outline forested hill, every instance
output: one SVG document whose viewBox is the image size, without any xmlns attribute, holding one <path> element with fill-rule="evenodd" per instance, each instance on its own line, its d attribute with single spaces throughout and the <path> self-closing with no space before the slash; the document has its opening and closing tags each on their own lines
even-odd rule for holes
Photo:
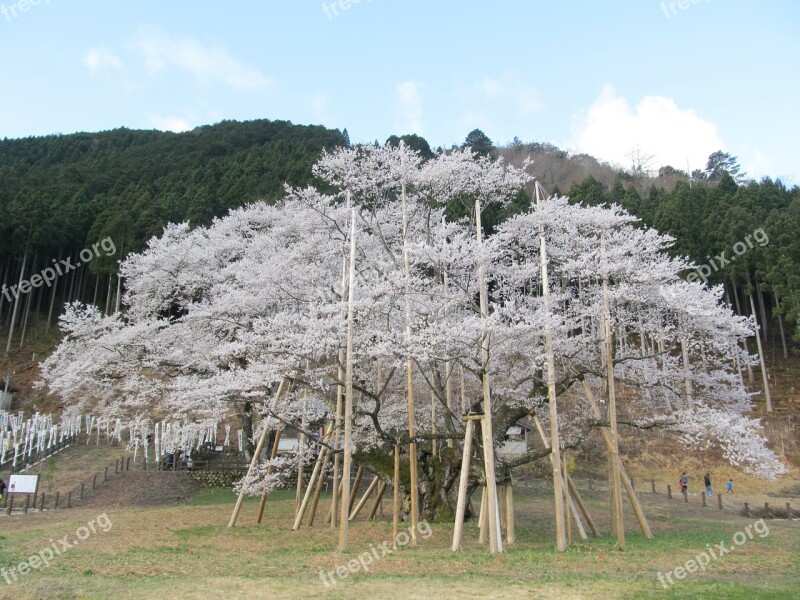
<svg viewBox="0 0 800 600">
<path fill-rule="evenodd" d="M 299 186 L 311 181 L 311 167 L 323 149 L 345 144 L 343 133 L 318 126 L 302 126 L 283 121 L 260 120 L 241 123 L 228 121 L 182 133 L 120 129 L 99 133 L 82 133 L 0 141 L 0 256 L 5 264 L 11 255 L 21 256 L 26 250 L 44 260 L 73 253 L 109 235 L 126 249 L 141 249 L 145 241 L 169 222 L 189 221 L 202 225 L 231 209 L 258 199 L 274 200 L 281 195 L 284 182 Z M 113 270 L 116 260 L 101 261 L 101 257 L 91 265 L 94 273 Z"/>
<path fill-rule="evenodd" d="M 36 286 L 19 296 L 20 303 L 7 292 L 0 294 L 0 322 L 13 330 L 7 338 L 24 335 L 28 314 L 46 316 L 47 330 L 63 302 L 75 299 L 95 303 L 107 312 L 115 309 L 121 288 L 115 277 L 118 260 L 131 251 L 138 251 L 169 222 L 209 223 L 214 217 L 260 198 L 271 202 L 281 197 L 284 183 L 299 186 L 312 182 L 311 168 L 323 149 L 350 144 L 347 132 L 280 121 L 261 120 L 246 122 L 227 121 L 181 133 L 121 130 L 0 141 L 0 283 L 9 287 L 42 271 L 60 258 L 78 262 L 79 252 L 102 240 L 113 240 L 114 253 L 96 252 L 91 263 L 57 278 L 53 285 Z M 644 226 L 652 226 L 677 238 L 674 252 L 689 257 L 701 265 L 700 274 L 712 283 L 726 283 L 729 300 L 741 314 L 748 314 L 751 291 L 762 323 L 781 326 L 800 345 L 800 190 L 769 179 L 758 182 L 747 180 L 733 157 L 721 152 L 713 153 L 706 168 L 689 174 L 667 166 L 652 178 L 641 161 L 625 172 L 586 155 L 571 155 L 549 144 L 515 142 L 498 149 L 484 133 L 475 129 L 463 142 L 477 153 L 500 155 L 515 165 L 532 156 L 534 173 L 550 192 L 567 193 L 573 201 L 594 204 L 617 202 L 641 219 Z M 487 210 L 486 227 L 530 206 L 523 196 L 503 210 Z M 402 140 L 426 158 L 433 155 L 427 141 L 415 134 L 387 139 L 393 145 Z M 17 311 L 23 326 L 10 327 Z"/>
</svg>

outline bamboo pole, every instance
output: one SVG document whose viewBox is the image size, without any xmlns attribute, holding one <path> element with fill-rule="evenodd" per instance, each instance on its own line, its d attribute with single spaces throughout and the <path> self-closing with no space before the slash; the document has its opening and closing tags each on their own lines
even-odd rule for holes
<svg viewBox="0 0 800 600">
<path fill-rule="evenodd" d="M 461 550 L 461 544 L 463 532 L 464 517 L 466 508 L 468 480 L 472 450 L 472 442 L 475 420 L 472 418 L 467 418 L 459 483 L 453 540 L 451 548 L 452 552 Z"/>
<path fill-rule="evenodd" d="M 264 428 L 259 439 L 246 476 L 251 476 L 259 459 L 268 431 Z M 243 488 L 240 492 L 232 514 L 228 524 L 228 528 L 232 528 L 235 524 L 239 514 L 244 498 L 245 493 Z M 287 384 L 287 379 L 285 378 L 280 382 L 273 404 L 280 398 Z"/>
<path fill-rule="evenodd" d="M 406 375 L 408 412 L 409 446 L 410 487 L 411 505 L 411 544 L 415 545 L 417 540 L 418 508 L 418 489 L 415 429 L 415 413 L 413 389 L 413 378 L 412 359 L 409 353 L 406 358 Z M 403 249 L 405 292 L 405 318 L 406 324 L 405 329 L 406 339 L 409 345 L 412 337 L 411 320 L 410 288 L 411 284 L 410 263 L 408 244 L 409 227 L 407 205 L 406 182 L 401 184 L 403 226 Z"/>
<path fill-rule="evenodd" d="M 338 551 L 347 552 L 349 548 L 348 536 L 349 530 L 349 507 L 344 503 L 344 499 L 348 497 L 350 492 L 350 485 L 349 474 L 351 466 L 351 461 L 353 390 L 352 380 L 353 374 L 353 330 L 354 308 L 355 266 L 356 240 L 356 211 L 352 208 L 351 217 L 351 240 L 349 274 L 346 363 L 345 374 L 344 440 L 344 451 L 343 472 L 348 475 L 343 478 L 342 501 Z"/>
</svg>

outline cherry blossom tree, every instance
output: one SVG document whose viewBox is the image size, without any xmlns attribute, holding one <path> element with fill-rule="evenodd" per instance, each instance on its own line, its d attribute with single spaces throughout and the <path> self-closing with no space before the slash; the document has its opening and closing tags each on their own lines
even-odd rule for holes
<svg viewBox="0 0 800 600">
<path fill-rule="evenodd" d="M 506 205 L 532 182 L 527 163 L 521 170 L 464 149 L 438 154 L 427 160 L 402 145 L 346 147 L 323 155 L 314 171 L 320 182 L 316 187 L 287 188 L 284 200 L 273 207 L 260 203 L 239 209 L 203 228 L 172 224 L 141 253 L 129 256 L 120 268 L 126 289 L 123 313 L 105 317 L 93 307 L 71 305 L 61 320 L 64 340 L 43 366 L 42 381 L 74 410 L 113 415 L 167 417 L 203 424 L 237 416 L 255 438 L 264 427 L 274 431 L 292 425 L 318 446 L 332 447 L 331 437 L 321 438 L 319 428 L 332 423 L 341 390 L 347 307 L 342 289 L 343 262 L 348 254 L 351 208 L 355 208 L 358 230 L 353 334 L 354 460 L 386 482 L 392 480 L 391 450 L 409 441 L 406 365 L 410 358 L 414 391 L 420 510 L 427 518 L 447 516 L 454 510 L 464 432 L 462 410 L 480 402 L 483 372 L 491 377 L 495 447 L 511 425 L 532 415 L 549 424 L 544 327 L 551 331 L 561 438 L 566 447 L 576 447 L 607 420 L 594 418 L 581 385 L 587 381 L 599 399 L 606 369 L 603 332 L 604 280 L 610 307 L 614 377 L 622 390 L 618 422 L 633 429 L 674 429 L 687 444 L 717 444 L 730 461 L 770 478 L 786 470 L 765 442 L 737 369 L 754 360 L 740 350 L 753 325 L 724 307 L 721 289 L 683 281 L 680 276 L 691 264 L 666 253 L 673 240 L 651 229 L 643 229 L 621 209 L 573 205 L 565 198 L 552 198 L 502 223 L 477 250 L 473 220 L 445 220 L 447 206 Z M 286 482 L 297 456 L 264 462 L 242 486 L 255 494 Z M 534 446 L 526 454 L 497 457 L 500 472 L 546 457 L 550 450 Z M 546 308 L 541 291 L 540 239 L 545 236 L 551 296 Z M 481 321 L 477 270 L 483 264 L 489 285 L 489 315 Z M 277 398 L 275 391 L 280 381 L 291 382 L 291 390 Z M 489 343 L 489 363 L 482 358 L 480 342 L 485 335 Z"/>
</svg>

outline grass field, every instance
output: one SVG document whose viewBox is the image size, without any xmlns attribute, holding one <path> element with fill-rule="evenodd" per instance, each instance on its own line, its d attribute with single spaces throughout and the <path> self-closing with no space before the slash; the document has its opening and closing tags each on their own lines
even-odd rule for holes
<svg viewBox="0 0 800 600">
<path fill-rule="evenodd" d="M 11 568 L 54 544 L 60 551 L 63 535 L 70 544 L 79 536 L 87 538 L 9 585 L 0 577 L 0 598 L 460 598 L 711 598 L 718 599 L 797 598 L 800 584 L 800 522 L 768 520 L 769 535 L 757 535 L 709 565 L 705 573 L 690 574 L 667 589 L 657 580 L 657 572 L 667 573 L 722 541 L 730 548 L 733 536 L 755 521 L 731 513 L 685 506 L 680 501 L 641 494 L 657 539 L 649 541 L 640 536 L 628 514 L 628 548 L 619 552 L 610 536 L 574 543 L 565 554 L 554 551 L 550 495 L 543 489 L 516 488 L 517 542 L 502 557 L 492 556 L 478 544 L 475 523 L 467 524 L 463 552 L 451 553 L 452 523 L 431 523 L 431 534 L 416 547 L 404 546 L 362 569 L 325 585 L 319 571 L 330 572 L 373 548 L 381 555 L 380 543 L 391 541 L 390 504 L 386 502 L 383 520 L 351 524 L 351 553 L 336 553 L 337 532 L 322 524 L 329 502 L 322 501 L 316 526 L 292 532 L 293 494 L 281 491 L 269 497 L 264 524 L 254 525 L 257 500 L 246 500 L 237 528 L 226 528 L 235 497 L 229 490 L 207 489 L 197 492 L 187 504 L 169 507 L 108 509 L 92 530 L 81 528 L 103 511 L 93 507 L 0 518 L 0 567 Z M 600 527 L 607 532 L 606 491 L 585 492 Z"/>
</svg>

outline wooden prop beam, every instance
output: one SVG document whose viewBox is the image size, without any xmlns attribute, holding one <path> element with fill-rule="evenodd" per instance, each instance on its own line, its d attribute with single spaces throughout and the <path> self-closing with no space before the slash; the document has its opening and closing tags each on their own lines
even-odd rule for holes
<svg viewBox="0 0 800 600">
<path fill-rule="evenodd" d="M 349 498 L 348 505 L 348 516 L 353 511 L 353 507 L 355 502 L 360 484 L 363 477 L 364 470 L 362 466 L 359 465 L 357 469 L 356 475 L 352 483 L 352 487 Z"/>
<path fill-rule="evenodd" d="M 605 349 L 605 358 L 607 374 L 608 408 L 608 417 L 610 424 L 611 447 L 610 447 L 612 484 L 611 486 L 613 514 L 618 548 L 625 549 L 625 539 L 621 487 L 621 477 L 619 467 L 621 463 L 619 456 L 614 371 L 613 358 L 614 354 L 610 312 L 609 289 L 609 275 L 603 274 L 603 318 Z M 603 254 L 605 257 L 605 235 L 601 232 L 601 245 Z"/>
<path fill-rule="evenodd" d="M 338 450 L 340 447 L 340 439 L 343 405 L 345 393 L 345 389 L 343 384 L 345 376 L 345 347 L 339 348 L 338 359 L 338 376 L 337 397 L 334 430 L 334 449 Z M 332 529 L 336 527 L 338 508 L 338 492 L 340 488 L 340 454 L 337 452 L 334 457 L 333 479 L 332 516 L 329 520 Z M 347 259 L 345 255 L 342 260 L 341 302 L 344 303 L 347 295 L 348 276 L 347 267 Z"/>
<path fill-rule="evenodd" d="M 418 483 L 415 426 L 415 412 L 413 388 L 413 366 L 412 359 L 410 353 L 406 358 L 407 398 L 408 410 L 409 445 L 410 486 L 411 506 L 411 544 L 415 546 L 417 541 L 418 507 Z M 412 336 L 411 321 L 410 286 L 411 277 L 408 244 L 409 226 L 407 208 L 407 201 L 406 184 L 402 182 L 401 187 L 403 223 L 403 248 L 405 291 L 405 318 L 406 326 L 405 330 L 406 338 L 410 341 Z"/>
<path fill-rule="evenodd" d="M 625 489 L 643 535 L 650 540 L 654 537 L 650 528 L 643 510 L 630 483 L 627 473 L 620 459 L 618 460 L 621 482 Z M 590 387 L 587 382 L 583 381 L 583 389 L 592 411 L 596 419 L 601 420 L 601 412 Z M 601 428 L 605 443 L 610 454 L 613 447 L 613 443 L 610 434 L 606 428 Z"/>
<path fill-rule="evenodd" d="M 489 340 L 488 333 L 484 331 L 481 337 L 483 403 L 484 413 L 481 428 L 483 446 L 488 506 L 488 515 L 490 550 L 493 553 L 502 553 L 503 549 L 500 528 L 499 510 L 497 492 L 492 422 L 492 407 L 489 372 Z M 481 319 L 484 326 L 488 320 L 488 293 L 485 278 L 485 268 L 481 261 L 478 270 L 480 289 L 480 303 Z M 482 240 L 481 209 L 480 200 L 476 199 L 475 207 L 477 247 L 480 253 L 483 245 Z"/>
<path fill-rule="evenodd" d="M 356 210 L 352 208 L 351 217 L 351 247 L 349 269 L 346 363 L 345 374 L 344 441 L 344 450 L 343 471 L 347 476 L 343 478 L 342 501 L 338 551 L 343 552 L 349 551 L 349 542 L 348 538 L 349 528 L 349 508 L 343 501 L 350 495 L 350 484 L 349 475 L 352 459 L 351 453 L 352 435 L 353 385 L 353 338 L 356 239 Z"/>
<path fill-rule="evenodd" d="M 331 453 L 329 449 L 325 454 L 320 472 L 318 476 L 317 482 L 307 524 L 308 527 L 312 527 L 314 522 L 315 517 L 325 479 L 325 471 L 330 461 Z"/>
<path fill-rule="evenodd" d="M 577 511 L 575 504 L 571 495 L 567 495 L 567 504 L 580 534 L 583 539 L 588 539 L 587 535 Z M 550 442 L 542 424 L 538 417 L 534 417 L 534 422 L 542 442 L 547 450 L 551 447 Z M 566 479 L 561 480 L 562 489 L 568 489 L 569 476 L 565 471 L 563 475 L 566 475 Z M 585 518 L 587 516 L 587 523 L 592 518 L 588 516 L 588 512 L 583 509 Z M 549 456 L 551 462 L 553 459 L 552 452 Z M 574 493 L 578 494 L 576 488 Z M 581 500 L 581 505 L 584 505 Z"/>
<path fill-rule="evenodd" d="M 329 451 L 329 448 L 322 448 L 320 451 L 313 470 L 300 507 L 296 514 L 293 526 L 293 530 L 299 529 L 302 520 L 307 506 L 316 483 L 317 479 L 320 475 L 323 461 Z"/>
<path fill-rule="evenodd" d="M 270 455 L 270 460 L 274 460 L 276 458 L 280 441 L 282 430 L 276 430 L 274 439 Z M 268 493 L 264 491 L 261 496 L 258 509 L 257 520 L 257 524 L 261 524 Z M 272 468 L 271 465 L 268 469 L 268 474 L 272 472 Z"/>
<path fill-rule="evenodd" d="M 464 518 L 465 514 L 467 499 L 467 490 L 472 450 L 472 441 L 474 429 L 474 420 L 468 419 L 466 423 L 466 428 L 463 448 L 461 468 L 459 483 L 453 540 L 451 548 L 452 551 L 458 551 L 462 549 L 461 545 L 463 533 Z"/>
<path fill-rule="evenodd" d="M 356 505 L 352 511 L 349 518 L 352 521 L 357 518 L 358 515 L 363 508 L 367 501 L 369 497 L 379 484 L 379 480 L 375 476 L 362 497 Z"/>
<path fill-rule="evenodd" d="M 393 484 L 393 532 L 392 536 L 393 542 L 393 547 L 396 548 L 396 542 L 399 531 L 399 508 L 400 503 L 399 498 L 400 472 L 400 448 L 398 444 L 395 444 L 394 449 L 394 461 Z"/>
<path fill-rule="evenodd" d="M 381 481 L 376 494 L 375 495 L 374 501 L 369 513 L 367 520 L 373 520 L 375 517 L 382 500 L 384 494 L 387 487 L 387 483 L 385 481 Z"/>
</svg>

